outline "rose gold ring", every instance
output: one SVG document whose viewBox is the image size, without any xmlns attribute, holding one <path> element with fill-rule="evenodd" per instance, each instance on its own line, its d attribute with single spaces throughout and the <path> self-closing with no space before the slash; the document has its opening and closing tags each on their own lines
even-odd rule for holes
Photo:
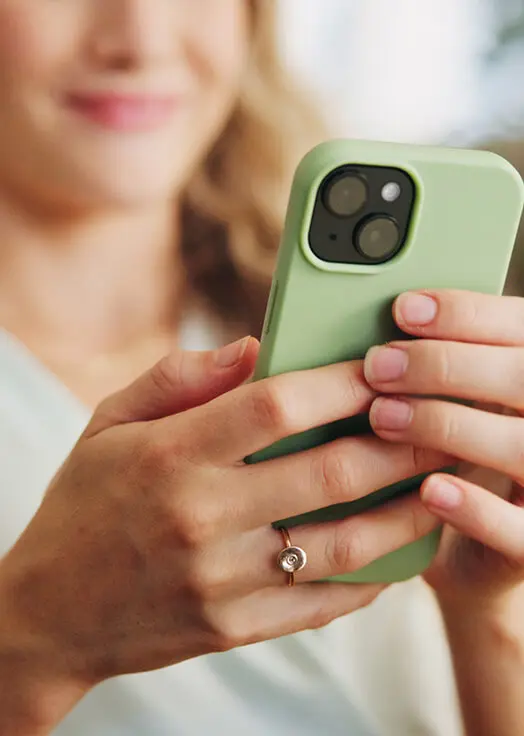
<svg viewBox="0 0 524 736">
<path fill-rule="evenodd" d="M 287 574 L 288 586 L 291 587 L 295 584 L 294 574 L 306 566 L 307 562 L 307 557 L 306 553 L 302 548 L 292 545 L 287 527 L 279 527 L 279 531 L 281 532 L 285 546 L 278 555 L 277 560 L 277 564 L 280 570 Z"/>
</svg>

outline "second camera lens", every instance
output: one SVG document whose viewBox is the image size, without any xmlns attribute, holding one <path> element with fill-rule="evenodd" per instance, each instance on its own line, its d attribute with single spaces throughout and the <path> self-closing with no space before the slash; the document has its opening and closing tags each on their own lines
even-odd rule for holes
<svg viewBox="0 0 524 736">
<path fill-rule="evenodd" d="M 367 197 L 367 188 L 366 184 L 362 178 L 356 174 L 352 173 L 346 173 L 336 177 L 329 183 L 325 193 L 324 201 L 328 209 L 335 215 L 341 217 L 348 217 L 357 213 L 365 204 Z"/>
<path fill-rule="evenodd" d="M 382 261 L 392 257 L 396 252 L 400 244 L 400 231 L 395 221 L 389 217 L 377 216 L 366 220 L 357 232 L 356 237 L 356 245 L 359 252 L 366 258 L 372 261 Z"/>
</svg>

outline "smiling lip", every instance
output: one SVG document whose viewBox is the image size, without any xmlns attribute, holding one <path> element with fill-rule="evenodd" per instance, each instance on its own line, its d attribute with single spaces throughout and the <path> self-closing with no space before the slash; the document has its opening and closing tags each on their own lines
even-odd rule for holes
<svg viewBox="0 0 524 736">
<path fill-rule="evenodd" d="M 172 95 L 125 95 L 110 93 L 106 94 L 72 94 L 68 96 L 67 103 L 69 108 L 102 127 L 119 132 L 145 132 L 161 127 L 167 123 L 180 103 L 179 99 Z"/>
</svg>

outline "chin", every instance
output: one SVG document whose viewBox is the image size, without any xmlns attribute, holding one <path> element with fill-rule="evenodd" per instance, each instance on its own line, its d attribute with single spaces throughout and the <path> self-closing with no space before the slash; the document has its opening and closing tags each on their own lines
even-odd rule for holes
<svg viewBox="0 0 524 736">
<path fill-rule="evenodd" d="M 89 181 L 77 187 L 77 201 L 84 201 L 95 207 L 106 207 L 110 206 L 123 207 L 138 207 L 161 202 L 171 199 L 175 199 L 182 186 L 182 181 L 178 178 L 169 177 L 161 178 L 156 171 L 154 176 L 145 174 L 139 177 L 129 177 L 117 174 L 110 177 L 106 175 L 98 178 L 94 177 Z"/>
<path fill-rule="evenodd" d="M 154 155 L 145 159 L 130 157 L 105 157 L 101 162 L 93 158 L 76 163 L 66 185 L 67 196 L 79 203 L 85 203 L 92 207 L 112 207 L 144 206 L 176 198 L 188 178 L 188 163 L 179 156 L 164 156 L 162 160 Z"/>
</svg>

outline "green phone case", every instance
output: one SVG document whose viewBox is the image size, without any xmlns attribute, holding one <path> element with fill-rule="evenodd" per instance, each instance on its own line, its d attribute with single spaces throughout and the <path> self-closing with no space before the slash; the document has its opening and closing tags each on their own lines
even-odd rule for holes
<svg viewBox="0 0 524 736">
<path fill-rule="evenodd" d="M 402 336 L 391 316 L 392 302 L 401 292 L 412 289 L 454 288 L 497 294 L 502 291 L 522 209 L 524 195 L 522 178 L 506 160 L 490 152 L 359 141 L 332 141 L 316 147 L 300 163 L 293 183 L 284 232 L 266 314 L 261 347 L 254 380 L 280 374 L 363 357 L 370 347 Z M 389 166 L 405 170 L 415 182 L 416 197 L 408 239 L 398 255 L 384 265 L 334 265 L 318 260 L 308 247 L 309 227 L 318 186 L 331 171 L 346 164 Z M 418 575 L 429 565 L 437 549 L 441 532 L 437 531 L 378 560 L 354 573 L 338 576 L 334 579 L 347 582 L 395 582 Z M 292 436 L 246 459 L 249 463 L 256 462 L 319 445 L 339 437 L 369 431 L 367 417 L 358 416 Z M 338 505 L 274 523 L 288 526 L 348 517 L 418 487 L 421 477 L 387 487 L 354 502 Z"/>
</svg>

